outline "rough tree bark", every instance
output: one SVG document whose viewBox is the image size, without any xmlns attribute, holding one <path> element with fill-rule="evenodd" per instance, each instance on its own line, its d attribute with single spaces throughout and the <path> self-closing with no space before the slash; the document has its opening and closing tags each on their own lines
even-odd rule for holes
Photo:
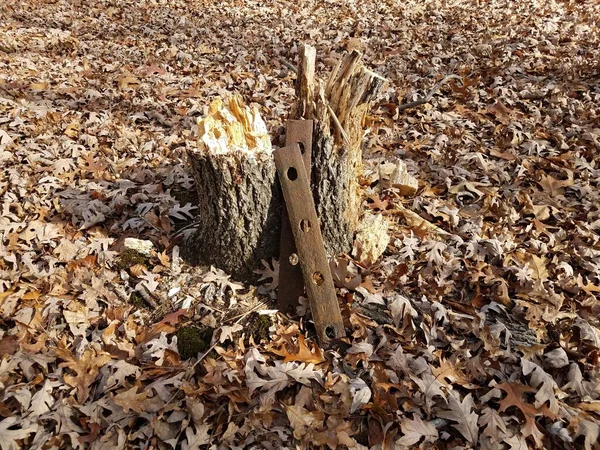
<svg viewBox="0 0 600 450">
<path fill-rule="evenodd" d="M 385 79 L 365 68 L 359 52 L 353 51 L 340 61 L 330 76 L 324 87 L 321 82 L 314 95 L 314 116 L 304 118 L 315 120 L 315 126 L 312 151 L 313 164 L 311 178 L 317 214 L 320 218 L 326 250 L 330 254 L 337 254 L 351 251 L 353 239 L 361 213 L 362 196 L 360 195 L 359 178 L 362 172 L 362 145 L 365 134 L 364 119 L 370 107 L 370 102 L 378 95 L 385 85 Z"/>
<path fill-rule="evenodd" d="M 212 264 L 242 280 L 251 279 L 262 258 L 268 260 L 278 254 L 281 216 L 282 195 L 276 179 L 276 173 L 270 140 L 265 125 L 256 109 L 252 110 L 243 104 L 240 97 L 235 96 L 225 100 L 217 99 L 211 104 L 207 117 L 198 122 L 199 134 L 198 149 L 188 155 L 199 199 L 197 222 L 197 231 L 188 239 L 183 247 L 182 257 L 193 263 Z"/>
<path fill-rule="evenodd" d="M 213 264 L 241 280 L 251 280 L 255 269 L 261 267 L 261 259 L 278 258 L 281 220 L 282 196 L 277 181 L 272 151 L 265 127 L 256 110 L 251 110 L 243 105 L 238 97 L 224 101 L 217 100 L 211 106 L 208 116 L 199 122 L 199 145 L 196 151 L 190 152 L 189 157 L 199 199 L 197 232 L 184 244 L 183 255 L 193 263 Z M 361 211 L 361 200 L 358 181 L 362 164 L 362 144 L 365 131 L 363 122 L 371 101 L 382 89 L 385 79 L 366 69 L 362 63 L 360 54 L 356 51 L 344 56 L 325 84 L 314 79 L 314 48 L 302 45 L 296 87 L 298 99 L 292 113 L 292 118 L 315 120 L 311 177 L 313 193 L 327 252 L 333 254 L 350 251 Z"/>
</svg>

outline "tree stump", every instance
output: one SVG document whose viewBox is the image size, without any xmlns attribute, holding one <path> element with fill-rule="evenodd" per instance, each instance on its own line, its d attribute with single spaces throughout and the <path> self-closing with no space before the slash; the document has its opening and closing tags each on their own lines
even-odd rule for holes
<svg viewBox="0 0 600 450">
<path fill-rule="evenodd" d="M 315 203 L 320 220 L 327 254 L 333 255 L 351 251 L 354 233 L 362 213 L 362 198 L 359 185 L 359 178 L 362 173 L 362 145 L 365 134 L 364 119 L 370 107 L 370 103 L 381 91 L 386 83 L 385 79 L 364 67 L 359 52 L 353 51 L 340 61 L 330 76 L 325 86 L 320 83 L 314 95 L 314 103 L 313 116 L 307 115 L 307 119 L 314 119 L 315 126 L 312 150 L 312 169 L 311 178 Z"/>
<path fill-rule="evenodd" d="M 266 127 L 257 110 L 243 105 L 240 97 L 235 96 L 225 100 L 217 99 L 210 106 L 208 116 L 198 121 L 199 134 L 198 149 L 188 154 L 199 197 L 197 231 L 183 245 L 183 256 L 192 263 L 213 264 L 243 281 L 254 280 L 253 270 L 262 267 L 261 261 L 279 257 L 279 251 L 282 205 L 282 195 L 277 180 L 272 150 Z M 361 171 L 363 138 L 365 133 L 363 121 L 372 100 L 382 88 L 386 80 L 363 67 L 360 54 L 354 51 L 342 59 L 325 84 L 314 79 L 315 51 L 311 46 L 302 46 L 296 88 L 298 99 L 291 118 L 314 119 L 311 178 L 313 194 L 327 253 L 331 255 L 350 251 L 361 211 L 362 199 L 359 190 L 358 177 Z"/>
<path fill-rule="evenodd" d="M 185 243 L 182 249 L 184 258 L 193 263 L 202 263 L 214 265 L 242 280 L 252 279 L 254 268 L 258 268 L 262 258 L 268 260 L 278 254 L 282 200 L 282 195 L 278 185 L 270 138 L 258 111 L 243 105 L 241 97 L 234 96 L 225 100 L 217 99 L 210 106 L 207 117 L 198 122 L 199 131 L 198 150 L 188 154 L 199 200 L 197 222 L 197 231 Z"/>
</svg>

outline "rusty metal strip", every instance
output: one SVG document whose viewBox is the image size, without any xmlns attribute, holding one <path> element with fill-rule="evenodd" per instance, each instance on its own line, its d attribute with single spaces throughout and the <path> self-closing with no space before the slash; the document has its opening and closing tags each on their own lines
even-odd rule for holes
<svg viewBox="0 0 600 450">
<path fill-rule="evenodd" d="M 293 234 L 290 225 L 287 209 L 284 202 L 283 208 L 281 232 L 280 249 L 279 284 L 277 296 L 279 309 L 284 312 L 293 313 L 298 303 L 298 298 L 304 294 L 304 282 L 302 276 L 302 272 L 298 264 L 296 247 Z M 287 122 L 286 131 L 286 147 L 301 142 L 303 153 L 303 162 L 308 174 L 310 175 L 313 124 L 313 120 L 291 120 Z"/>
<path fill-rule="evenodd" d="M 274 151 L 275 162 L 287 209 L 290 223 L 295 242 L 309 302 L 319 341 L 324 346 L 328 345 L 332 339 L 344 337 L 345 331 L 327 258 L 325 253 L 322 235 L 310 187 L 310 182 L 305 169 L 299 144 L 295 144 Z"/>
</svg>

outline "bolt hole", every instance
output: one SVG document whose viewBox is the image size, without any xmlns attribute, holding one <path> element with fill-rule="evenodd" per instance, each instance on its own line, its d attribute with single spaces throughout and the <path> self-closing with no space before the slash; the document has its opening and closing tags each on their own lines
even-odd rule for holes
<svg viewBox="0 0 600 450">
<path fill-rule="evenodd" d="M 298 142 L 298 144 L 300 148 L 301 154 L 303 154 L 304 156 L 305 151 L 305 147 L 303 143 L 302 142 Z"/>
<path fill-rule="evenodd" d="M 302 219 L 300 222 L 300 228 L 303 232 L 307 232 L 310 230 L 311 226 L 311 224 L 309 220 L 307 219 Z"/>
<path fill-rule="evenodd" d="M 325 335 L 330 339 L 332 339 L 336 337 L 335 329 L 334 327 L 330 325 L 325 328 Z"/>
<path fill-rule="evenodd" d="M 318 272 L 314 272 L 312 278 L 313 278 L 313 282 L 318 286 L 320 286 L 324 283 L 324 279 L 323 275 L 319 272 L 317 271 Z"/>
<path fill-rule="evenodd" d="M 294 181 L 296 180 L 298 176 L 298 172 L 297 171 L 294 167 L 290 167 L 287 171 L 287 176 L 289 180 Z"/>
</svg>

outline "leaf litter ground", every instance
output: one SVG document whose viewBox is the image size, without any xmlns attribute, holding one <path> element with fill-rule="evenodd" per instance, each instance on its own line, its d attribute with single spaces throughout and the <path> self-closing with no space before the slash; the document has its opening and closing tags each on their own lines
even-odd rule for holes
<svg viewBox="0 0 600 450">
<path fill-rule="evenodd" d="M 28 1 L 0 5 L 0 196 L 0 448 L 363 448 L 598 448 L 600 397 L 598 366 L 600 295 L 600 50 L 597 2 L 424 1 L 326 2 L 72 1 Z M 345 50 L 361 49 L 367 65 L 390 80 L 389 89 L 369 114 L 365 156 L 365 207 L 382 213 L 390 221 L 393 238 L 382 258 L 368 267 L 348 257 L 333 262 L 340 301 L 350 338 L 331 352 L 316 347 L 304 304 L 294 319 L 270 312 L 277 267 L 267 266 L 262 287 L 241 286 L 216 269 L 186 267 L 176 255 L 196 211 L 193 184 L 185 165 L 185 151 L 195 146 L 195 122 L 215 95 L 237 92 L 260 107 L 277 145 L 293 96 L 294 74 L 283 61 L 294 63 L 299 41 L 317 46 L 319 74 L 325 74 Z M 416 197 L 408 198 L 377 185 L 377 163 L 401 157 L 421 184 Z M 195 358 L 182 359 L 176 333 L 188 325 L 216 329 Z M 152 240 L 158 252 L 146 259 L 124 262 L 122 247 L 125 236 Z M 416 100 L 448 74 L 459 75 L 420 107 L 399 112 L 399 105 Z"/>
</svg>

